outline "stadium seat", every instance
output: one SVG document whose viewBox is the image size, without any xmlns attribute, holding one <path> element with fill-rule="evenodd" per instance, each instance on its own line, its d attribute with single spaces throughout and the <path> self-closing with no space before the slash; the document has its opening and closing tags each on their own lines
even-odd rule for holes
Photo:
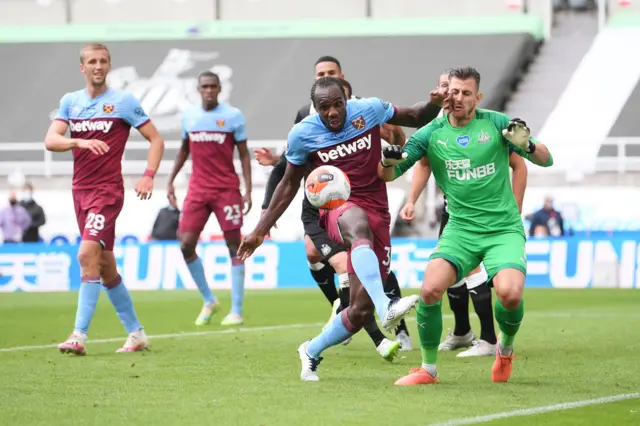
<svg viewBox="0 0 640 426">
<path fill-rule="evenodd" d="M 66 0 L 0 0 L 0 25 L 45 25 L 62 24 L 66 23 Z"/>
<path fill-rule="evenodd" d="M 215 1 L 210 0 L 74 0 L 72 4 L 72 18 L 74 23 L 79 24 L 106 23 L 156 21 L 164 22 L 175 21 L 203 21 L 216 19 Z"/>
<path fill-rule="evenodd" d="M 220 19 L 227 20 L 286 20 L 309 19 L 324 19 L 347 18 L 366 18 L 366 0 L 325 0 L 317 5 L 310 5 L 306 2 L 299 0 L 219 0 Z"/>
<path fill-rule="evenodd" d="M 522 13 L 524 9 L 524 2 L 516 0 L 509 1 L 501 0 L 484 0 L 480 1 L 476 0 L 371 0 L 372 17 L 377 18 L 428 18 L 448 16 L 467 16 L 471 17 L 484 16 L 497 16 L 515 13 Z"/>
</svg>

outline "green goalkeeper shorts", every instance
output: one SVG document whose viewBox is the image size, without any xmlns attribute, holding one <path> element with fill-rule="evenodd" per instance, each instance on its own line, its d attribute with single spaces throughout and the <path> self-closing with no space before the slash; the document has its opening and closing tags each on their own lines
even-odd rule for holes
<svg viewBox="0 0 640 426">
<path fill-rule="evenodd" d="M 441 236 L 436 247 L 429 259 L 442 258 L 453 264 L 457 270 L 457 281 L 459 281 L 470 273 L 483 261 L 490 281 L 499 271 L 505 269 L 518 269 L 526 275 L 526 259 L 525 246 L 526 240 L 523 234 L 516 231 L 502 231 L 486 234 L 480 234 L 460 228 L 449 222 Z"/>
</svg>

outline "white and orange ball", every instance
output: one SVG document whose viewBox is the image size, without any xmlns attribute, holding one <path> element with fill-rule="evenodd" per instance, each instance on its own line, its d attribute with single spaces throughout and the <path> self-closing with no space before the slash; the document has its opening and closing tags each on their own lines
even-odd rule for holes
<svg viewBox="0 0 640 426">
<path fill-rule="evenodd" d="M 350 182 L 346 174 L 338 168 L 333 166 L 320 166 L 312 171 L 307 178 L 305 182 L 305 193 L 310 203 L 315 207 L 319 209 L 326 209 L 328 210 L 335 209 L 346 203 L 350 195 Z"/>
</svg>

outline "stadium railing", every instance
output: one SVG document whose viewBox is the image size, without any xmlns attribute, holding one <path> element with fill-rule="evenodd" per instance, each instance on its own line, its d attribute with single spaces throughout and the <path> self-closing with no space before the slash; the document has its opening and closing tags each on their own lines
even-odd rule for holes
<svg viewBox="0 0 640 426">
<path fill-rule="evenodd" d="M 553 14 L 551 0 L 441 0 L 437 1 L 393 0 L 324 0 L 321 7 L 309 7 L 311 1 L 299 0 L 132 0 L 125 1 L 102 0 L 0 0 L 0 25 L 22 25 L 97 24 L 167 22 L 200 22 L 218 20 L 273 20 L 328 19 L 358 19 L 436 18 L 452 16 L 485 17 L 496 17 L 527 12 L 544 19 L 548 37 L 552 26 Z"/>
<path fill-rule="evenodd" d="M 0 161 L 0 176 L 7 176 L 18 170 L 25 175 L 46 177 L 69 176 L 73 174 L 73 163 L 72 159 L 64 160 L 54 159 L 54 153 L 46 150 L 43 142 L 23 142 L 19 143 L 0 143 L 0 159 L 4 153 L 42 152 L 42 161 Z M 126 146 L 122 164 L 124 175 L 138 175 L 146 166 L 146 160 L 127 159 L 127 154 L 133 151 L 146 151 L 150 145 L 145 141 L 129 141 Z M 165 141 L 165 155 L 159 170 L 159 174 L 168 175 L 171 171 L 173 160 L 173 153 L 181 147 L 181 141 Z M 286 140 L 254 140 L 247 143 L 250 152 L 253 157 L 253 149 L 265 147 L 280 154 L 286 145 Z M 184 167 L 187 172 L 191 172 L 191 162 L 189 159 Z M 262 168 L 256 161 L 258 175 L 254 174 L 254 178 L 262 173 Z M 240 161 L 236 158 L 235 162 L 236 170 L 241 171 Z"/>
</svg>

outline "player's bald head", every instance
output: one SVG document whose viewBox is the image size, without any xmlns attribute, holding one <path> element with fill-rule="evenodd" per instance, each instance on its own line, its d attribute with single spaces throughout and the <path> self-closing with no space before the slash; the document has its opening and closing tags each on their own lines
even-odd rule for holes
<svg viewBox="0 0 640 426">
<path fill-rule="evenodd" d="M 316 80 L 312 87 L 311 92 L 311 99 L 315 106 L 316 103 L 316 95 L 318 91 L 318 93 L 327 94 L 329 89 L 335 86 L 339 89 L 343 96 L 346 100 L 346 93 L 342 79 L 331 77 L 323 77 Z"/>
<path fill-rule="evenodd" d="M 100 51 L 105 51 L 109 60 L 111 59 L 109 50 L 108 49 L 104 44 L 96 43 L 90 43 L 88 44 L 87 44 L 81 49 L 80 54 L 80 60 L 81 64 L 83 64 L 86 56 L 89 52 Z"/>
</svg>

